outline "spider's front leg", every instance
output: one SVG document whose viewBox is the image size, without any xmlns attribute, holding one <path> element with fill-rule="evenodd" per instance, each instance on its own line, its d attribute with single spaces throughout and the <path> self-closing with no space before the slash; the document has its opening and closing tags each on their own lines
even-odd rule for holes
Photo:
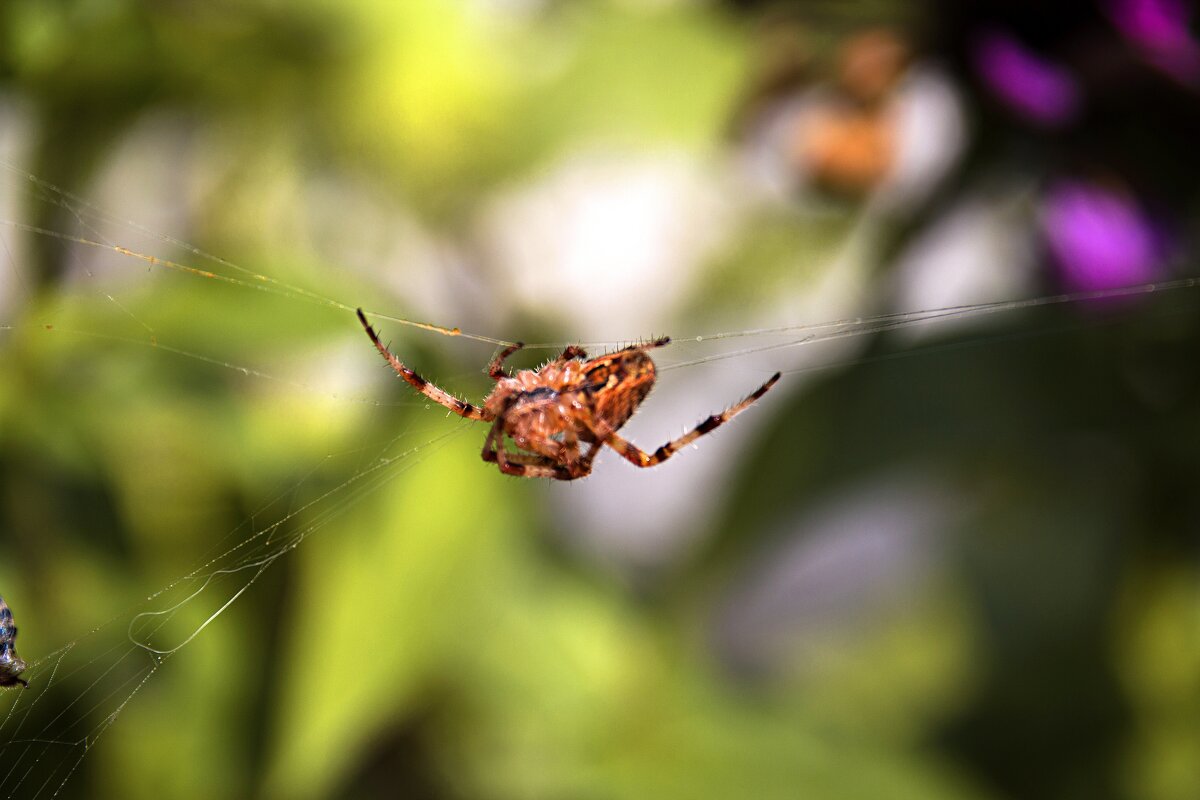
<svg viewBox="0 0 1200 800">
<path fill-rule="evenodd" d="M 586 360 L 588 357 L 586 351 L 581 347 L 574 345 L 568 345 L 557 359 L 564 362 L 572 360 Z"/>
<path fill-rule="evenodd" d="M 661 348 L 670 344 L 671 340 L 670 336 L 662 336 L 645 343 L 631 345 L 623 349 L 624 351 L 647 350 Z"/>
<path fill-rule="evenodd" d="M 465 418 L 480 421 L 491 421 L 492 417 L 483 409 L 461 400 L 426 380 L 401 362 L 382 342 L 376 332 L 368 322 L 361 308 L 356 312 L 360 322 L 376 348 L 397 374 L 423 395 Z"/>
<path fill-rule="evenodd" d="M 521 349 L 525 346 L 523 342 L 516 342 L 500 351 L 490 363 L 488 369 L 488 375 L 493 379 L 498 381 L 507 376 L 503 370 L 503 362 L 509 357 Z"/>
</svg>

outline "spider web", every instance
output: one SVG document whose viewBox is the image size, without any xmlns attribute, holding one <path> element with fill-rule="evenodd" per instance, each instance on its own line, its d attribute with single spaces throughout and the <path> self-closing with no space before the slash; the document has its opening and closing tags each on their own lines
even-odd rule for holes
<svg viewBox="0 0 1200 800">
<path fill-rule="evenodd" d="M 379 502 L 399 476 L 444 455 L 455 474 L 488 468 L 462 458 L 477 446 L 478 428 L 459 420 L 443 421 L 438 410 L 394 420 L 397 407 L 430 408 L 423 399 L 381 400 L 382 391 L 330 366 L 352 351 L 359 364 L 379 362 L 354 319 L 355 297 L 371 296 L 355 275 L 345 279 L 352 290 L 333 292 L 243 266 L 110 213 L 6 162 L 5 186 L 35 208 L 61 210 L 70 224 L 52 229 L 31 218 L 0 220 L 0 232 L 15 300 L 6 312 L 21 321 L 0 326 L 9 343 L 33 341 L 33 352 L 50 359 L 61 359 L 61 348 L 80 349 L 96 360 L 111 351 L 143 351 L 153 375 L 176 360 L 195 362 L 235 382 L 235 392 L 287 403 L 301 399 L 338 418 L 297 466 L 233 527 L 211 537 L 185 567 L 171 562 L 128 578 L 125 603 L 106 602 L 94 612 L 95 624 L 81 631 L 55 631 L 56 643 L 38 628 L 51 620 L 35 608 L 47 598 L 33 585 L 18 594 L 2 586 L 23 631 L 17 647 L 28 662 L 29 690 L 0 693 L 0 797 L 74 796 L 81 764 L 121 726 L 133 728 L 124 736 L 153 735 L 165 724 L 130 710 L 147 701 L 160 710 L 195 705 L 181 699 L 149 700 L 146 695 L 171 692 L 167 675 L 194 650 L 229 662 L 230 681 L 239 681 L 235 655 L 220 632 L 222 618 L 237 611 L 289 556 L 320 533 L 333 549 L 356 547 L 346 532 L 362 522 L 361 506 Z M 888 332 L 1085 301 L 1114 300 L 1197 287 L 1197 279 L 1180 279 L 1133 287 L 843 317 L 834 320 L 690 334 L 678 338 L 659 360 L 666 388 L 655 395 L 661 417 L 685 423 L 704 418 L 725 395 L 732 400 L 779 365 L 792 378 L 866 359 L 912 357 L 913 350 L 877 357 L 848 346 Z M 332 382 L 283 358 L 267 368 L 224 352 L 261 353 L 252 327 L 231 333 L 233 342 L 175 346 L 172 332 L 146 318 L 140 298 L 147 293 L 171 304 L 173 296 L 199 297 L 205 309 L 233 306 L 245 316 L 281 316 L 297 326 L 315 324 L 347 345 L 317 362 L 335 375 Z M 77 270 L 62 298 L 41 299 L 22 275 L 30 240 L 69 248 Z M 439 335 L 473 345 L 484 364 L 490 350 L 508 343 L 506 337 L 404 318 L 378 303 L 366 313 L 393 335 L 410 331 L 427 346 Z M 631 427 L 651 450 L 669 430 L 639 431 L 637 418 Z M 313 683 L 334 679 L 334 667 L 314 657 Z M 544 358 L 568 342 L 551 340 L 527 346 Z M 730 446 L 739 425 L 705 443 L 705 449 Z M 6 556 L 0 577 L 19 582 L 21 568 Z M 592 350 L 624 345 L 617 339 L 584 342 Z M 312 648 L 319 650 L 322 622 L 314 619 Z M 386 536 L 426 536 L 415 526 Z M 541 487 L 549 492 L 582 492 L 576 487 Z M 611 459 L 597 471 L 627 469 Z M 677 391 L 669 388 L 677 375 L 688 377 Z M 212 687 L 215 699 L 228 693 L 224 687 Z M 70 619 L 88 618 L 73 607 Z M 462 382 L 462 374 L 437 377 Z M 972 344 L 995 341 L 984 335 Z"/>
<path fill-rule="evenodd" d="M 5 163 L 12 188 L 27 202 L 63 210 L 74 223 L 69 231 L 44 229 L 19 219 L 4 219 L 4 248 L 19 301 L 28 311 L 35 294 L 18 268 L 26 241 L 12 231 L 79 249 L 69 257 L 80 273 L 79 291 L 60 308 L 45 313 L 52 322 L 2 326 L 8 337 L 45 336 L 78 350 L 115 347 L 149 351 L 152 358 L 193 360 L 275 396 L 304 398 L 322 412 L 350 408 L 349 416 L 376 420 L 384 432 L 345 449 L 322 451 L 272 492 L 237 525 L 208 545 L 189 567 L 144 595 L 154 582 L 131 589 L 125 602 L 104 610 L 91 628 L 71 634 L 65 644 L 43 649 L 33 608 L 18 614 L 23 633 L 18 647 L 29 654 L 26 678 L 32 678 L 31 690 L 0 695 L 1 797 L 54 797 L 66 793 L 88 753 L 102 740 L 134 700 L 152 686 L 163 667 L 202 636 L 279 562 L 313 534 L 340 525 L 359 503 L 462 435 L 467 425 L 432 426 L 387 420 L 390 408 L 429 405 L 416 400 L 393 402 L 341 392 L 258 368 L 174 346 L 120 295 L 131 293 L 119 275 L 102 275 L 88 251 L 105 251 L 131 263 L 282 300 L 294 308 L 348 309 L 331 298 L 257 274 L 131 223 L 123 223 L 94 206 Z M 186 263 L 131 250 L 106 236 L 115 224 L 125 242 L 141 236 L 173 251 L 184 250 L 194 261 Z M 76 314 L 87 320 L 76 328 L 61 321 Z M 434 326 L 403 320 L 405 326 L 435 330 Z M 101 318 L 87 318 L 98 306 Z"/>
</svg>

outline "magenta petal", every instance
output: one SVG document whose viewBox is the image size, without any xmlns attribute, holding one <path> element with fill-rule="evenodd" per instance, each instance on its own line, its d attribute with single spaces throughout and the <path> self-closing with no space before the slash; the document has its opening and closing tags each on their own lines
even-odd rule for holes
<svg viewBox="0 0 1200 800">
<path fill-rule="evenodd" d="M 1149 62 L 1181 81 L 1190 84 L 1200 83 L 1200 46 L 1192 37 L 1189 26 L 1190 6 L 1182 0 L 1109 0 L 1108 13 L 1115 27 L 1129 40 L 1136 45 Z"/>
<path fill-rule="evenodd" d="M 1063 279 L 1071 288 L 1086 291 L 1108 289 L 1154 281 L 1161 272 L 1167 249 L 1159 226 L 1128 196 L 1082 182 L 1063 182 L 1049 190 L 1043 204 L 1042 222 L 1048 246 L 1062 272 Z"/>
<path fill-rule="evenodd" d="M 1120 31 L 1130 39 L 1146 46 L 1158 49 L 1175 48 L 1191 42 L 1188 26 L 1188 5 L 1180 0 L 1111 0 L 1108 5 L 1111 18 Z"/>
<path fill-rule="evenodd" d="M 999 32 L 991 32 L 978 37 L 974 55 L 975 65 L 979 74 L 995 95 L 1020 114 L 1038 123 L 1049 125 L 1061 125 L 1074 117 L 1080 104 L 1080 92 L 1076 82 L 1068 71 L 1040 57 L 1009 36 Z"/>
</svg>

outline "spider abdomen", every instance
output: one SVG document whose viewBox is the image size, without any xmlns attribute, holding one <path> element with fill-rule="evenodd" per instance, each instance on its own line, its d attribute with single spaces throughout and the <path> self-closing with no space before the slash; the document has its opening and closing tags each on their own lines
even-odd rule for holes
<svg viewBox="0 0 1200 800">
<path fill-rule="evenodd" d="M 649 394 L 656 380 L 655 364 L 648 354 L 640 350 L 625 350 L 598 358 L 585 365 L 588 388 L 594 416 L 605 423 L 611 430 L 616 431 L 622 428 Z"/>
</svg>

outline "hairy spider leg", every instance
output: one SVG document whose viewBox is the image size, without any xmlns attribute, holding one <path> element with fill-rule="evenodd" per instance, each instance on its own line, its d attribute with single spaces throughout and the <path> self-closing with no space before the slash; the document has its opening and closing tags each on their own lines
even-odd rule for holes
<svg viewBox="0 0 1200 800">
<path fill-rule="evenodd" d="M 742 401 L 719 414 L 710 416 L 691 431 L 659 447 L 653 454 L 649 454 L 611 430 L 594 431 L 597 440 L 611 447 L 636 466 L 644 468 L 653 466 L 667 460 L 676 452 L 705 434 L 709 433 L 731 419 L 763 396 L 780 378 L 781 374 L 777 372 L 771 378 Z"/>
<path fill-rule="evenodd" d="M 556 360 L 566 362 L 574 359 L 585 360 L 589 357 L 584 349 L 575 345 L 568 345 Z"/>
<path fill-rule="evenodd" d="M 515 453 L 504 452 L 502 462 L 497 450 L 484 448 L 483 460 L 492 463 L 497 463 L 503 473 L 520 477 L 543 477 L 566 481 L 572 480 L 587 474 L 558 464 L 548 457 L 535 454 Z"/>
<path fill-rule="evenodd" d="M 581 423 L 592 435 L 594 440 L 588 452 L 580 459 L 579 466 L 581 474 L 585 475 L 591 472 L 594 459 L 603 447 L 616 432 L 606 424 L 597 424 L 595 418 L 590 409 L 581 409 L 579 415 Z"/>
<path fill-rule="evenodd" d="M 503 426 L 507 412 L 515 402 L 510 400 L 495 420 L 485 440 L 481 455 L 484 462 L 497 463 L 502 473 L 523 477 L 543 477 L 566 481 L 584 476 L 591 471 L 591 463 L 595 448 L 585 457 L 573 463 L 562 463 L 548 456 L 531 453 L 510 453 L 505 446 Z M 578 433 L 572 428 L 564 432 L 563 447 L 577 449 L 579 444 Z M 580 469 L 586 461 L 586 467 Z"/>
<path fill-rule="evenodd" d="M 542 477 L 563 480 L 570 480 L 580 476 L 567 467 L 563 466 L 546 456 L 529 453 L 508 453 L 503 442 L 503 432 L 504 416 L 511 402 L 498 417 L 490 429 L 482 450 L 481 457 L 486 462 L 496 463 L 502 473 L 519 477 Z"/>
<path fill-rule="evenodd" d="M 522 341 L 506 347 L 497 354 L 488 367 L 488 375 L 496 381 L 508 376 L 503 372 L 503 362 L 512 355 L 526 346 Z M 584 349 L 575 345 L 568 345 L 555 361 L 564 362 L 575 359 L 586 360 L 588 355 Z"/>
<path fill-rule="evenodd" d="M 359 308 L 356 315 L 376 348 L 396 372 L 401 377 L 422 394 L 453 412 L 467 419 L 482 421 L 491 421 L 492 417 L 484 409 L 461 400 L 426 380 L 402 363 L 381 341 L 376 332 L 368 322 L 361 308 Z"/>
<path fill-rule="evenodd" d="M 579 409 L 581 422 L 592 433 L 595 439 L 591 444 L 589 449 L 576 463 L 562 465 L 548 457 L 535 454 L 515 454 L 506 452 L 505 456 L 511 463 L 543 466 L 553 469 L 553 474 L 542 471 L 536 472 L 510 472 L 507 474 L 519 474 L 528 476 L 547 477 L 567 481 L 585 477 L 591 473 L 595 458 L 613 432 L 607 425 L 597 426 L 589 409 Z M 573 428 L 565 432 L 567 446 L 578 446 L 579 441 L 577 433 Z M 485 445 L 483 457 L 485 461 L 496 461 L 495 451 L 490 453 Z M 603 431 L 597 430 L 603 426 Z"/>
<path fill-rule="evenodd" d="M 503 363 L 506 359 L 525 346 L 523 342 L 519 342 L 506 347 L 498 353 L 489 365 L 488 370 L 488 375 L 493 379 L 498 381 L 507 376 L 503 370 Z"/>
<path fill-rule="evenodd" d="M 617 352 L 639 350 L 646 350 L 660 348 L 668 345 L 671 341 L 670 336 L 662 336 L 642 344 L 636 344 L 628 346 Z"/>
</svg>

